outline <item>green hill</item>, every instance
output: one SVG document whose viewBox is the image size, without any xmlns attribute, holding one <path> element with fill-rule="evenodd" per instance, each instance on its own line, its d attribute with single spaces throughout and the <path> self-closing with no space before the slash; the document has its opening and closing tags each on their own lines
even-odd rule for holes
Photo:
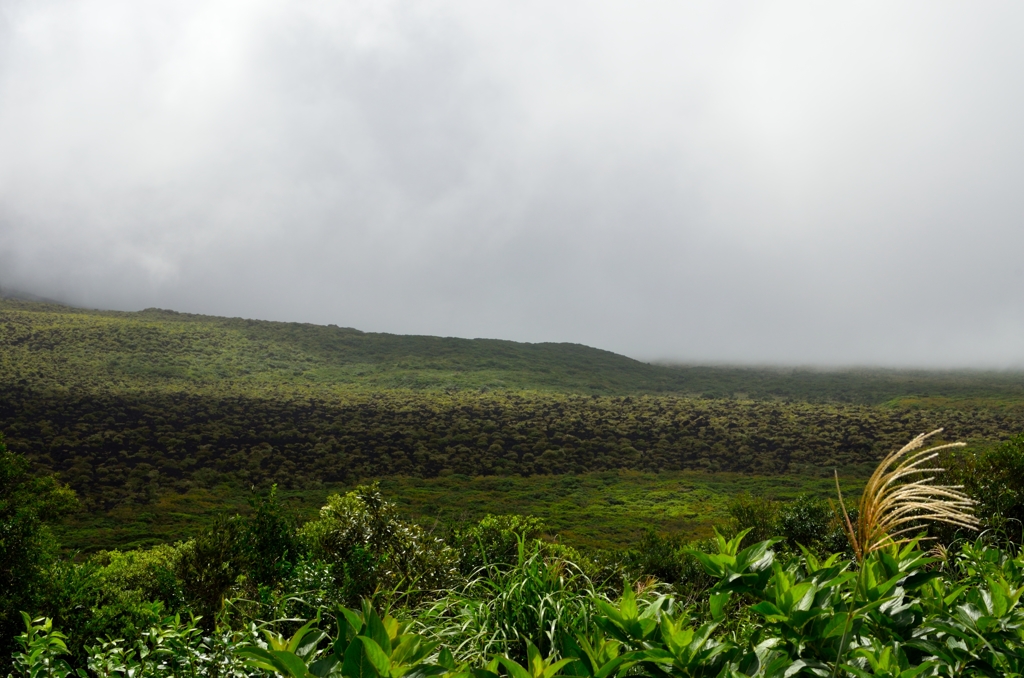
<svg viewBox="0 0 1024 678">
<path fill-rule="evenodd" d="M 202 385 L 301 385 L 338 387 L 430 389 L 495 388 L 617 393 L 676 389 L 682 385 L 675 370 L 643 363 L 610 352 L 574 344 L 531 344 L 489 339 L 466 339 L 368 333 L 349 328 L 202 316 L 155 309 L 132 313 L 87 310 L 6 299 L 0 301 L 0 337 L 3 363 L 9 379 L 14 375 L 36 386 L 98 385 L 107 383 L 151 387 L 156 383 L 189 382 Z"/>
<path fill-rule="evenodd" d="M 270 386 L 307 387 L 317 390 L 394 389 L 454 391 L 500 389 L 608 395 L 671 393 L 709 398 L 767 399 L 878 404 L 902 397 L 1024 399 L 1024 375 L 1019 373 L 874 370 L 827 370 L 649 364 L 603 350 L 570 343 L 523 343 L 491 339 L 467 339 L 373 333 L 348 328 L 206 316 L 151 309 L 133 313 L 89 310 L 14 299 L 0 299 L 0 358 L 4 382 L 30 385 L 33 389 L 86 387 L 147 388 L 163 385 L 250 389 Z"/>
<path fill-rule="evenodd" d="M 12 449 L 26 454 L 42 470 L 56 471 L 79 492 L 86 510 L 70 540 L 78 548 L 172 538 L 192 530 L 197 515 L 243 504 L 248 489 L 275 483 L 288 492 L 319 502 L 326 490 L 380 477 L 434 481 L 478 478 L 607 473 L 735 473 L 757 476 L 780 474 L 807 480 L 829 476 L 836 468 L 855 480 L 883 454 L 919 432 L 945 426 L 950 437 L 986 445 L 1024 430 L 1024 382 L 1018 374 L 957 372 L 829 371 L 652 365 L 587 346 L 378 334 L 338 327 L 212 317 L 153 310 L 130 313 L 86 310 L 36 302 L 0 298 L 0 427 Z M 454 491 L 446 495 L 455 506 L 466 499 Z M 536 496 L 534 500 L 552 505 L 554 498 Z M 416 485 L 395 481 L 411 493 Z"/>
</svg>

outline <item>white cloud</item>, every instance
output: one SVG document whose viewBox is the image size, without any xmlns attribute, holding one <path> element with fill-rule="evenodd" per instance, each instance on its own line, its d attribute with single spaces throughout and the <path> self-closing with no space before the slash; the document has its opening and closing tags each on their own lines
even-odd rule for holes
<svg viewBox="0 0 1024 678">
<path fill-rule="evenodd" d="M 135 308 L 157 305 L 191 311 L 344 324 L 374 330 L 585 342 L 645 358 L 765 362 L 1007 366 L 1024 364 L 1021 264 L 1022 90 L 1018 76 L 1024 49 L 1014 32 L 1024 10 L 1013 4 L 923 3 L 647 3 L 149 2 L 6 3 L 0 32 L 0 284 L 90 305 Z"/>
</svg>

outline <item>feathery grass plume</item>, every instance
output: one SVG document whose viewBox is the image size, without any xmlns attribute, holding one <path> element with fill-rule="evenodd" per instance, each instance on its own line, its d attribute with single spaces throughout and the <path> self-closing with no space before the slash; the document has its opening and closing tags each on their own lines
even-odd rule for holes
<svg viewBox="0 0 1024 678">
<path fill-rule="evenodd" d="M 905 543 L 909 537 L 896 538 L 918 529 L 918 520 L 933 520 L 976 530 L 981 523 L 971 512 L 974 501 L 961 491 L 962 486 L 933 485 L 934 473 L 943 472 L 943 468 L 928 468 L 922 466 L 937 457 L 940 450 L 964 446 L 964 443 L 952 443 L 921 449 L 927 439 L 941 432 L 941 428 L 928 433 L 918 435 L 905 446 L 884 458 L 868 481 L 860 501 L 856 525 L 851 521 L 844 504 L 836 472 L 836 486 L 845 521 L 846 533 L 858 561 L 862 561 L 870 553 L 889 543 Z M 923 477 L 911 478 L 921 474 L 928 474 Z"/>
</svg>

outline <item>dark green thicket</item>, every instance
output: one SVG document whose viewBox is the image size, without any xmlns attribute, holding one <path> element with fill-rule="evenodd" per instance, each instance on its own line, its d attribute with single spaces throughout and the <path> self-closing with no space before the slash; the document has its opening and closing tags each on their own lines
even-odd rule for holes
<svg viewBox="0 0 1024 678">
<path fill-rule="evenodd" d="M 401 592 L 403 596 L 419 597 L 444 588 L 452 583 L 458 568 L 456 552 L 439 539 L 420 526 L 407 523 L 400 518 L 394 504 L 384 500 L 377 485 L 360 486 L 353 492 L 329 497 L 318 518 L 303 525 L 298 534 L 312 558 L 327 563 L 333 570 L 337 587 L 343 599 L 350 601 L 382 592 Z"/>
<path fill-rule="evenodd" d="M 708 549 L 690 551 L 705 572 L 709 585 L 698 606 L 685 605 L 662 586 L 643 581 L 610 595 L 593 586 L 575 563 L 560 557 L 544 557 L 538 543 L 522 550 L 517 562 L 451 590 L 427 607 L 384 611 L 366 599 L 356 610 L 323 604 L 299 619 L 250 616 L 221 620 L 213 634 L 203 634 L 189 619 L 169 618 L 154 622 L 148 633 L 91 645 L 87 662 L 66 653 L 63 635 L 48 620 L 29 623 L 13 661 L 17 676 L 66 676 L 87 663 L 92 675 L 257 676 L 274 674 L 293 677 L 390 678 L 403 675 L 454 678 L 553 678 L 558 675 L 594 678 L 618 675 L 671 677 L 752 676 L 783 678 L 790 676 L 1020 676 L 1024 667 L 1024 605 L 1024 556 L 979 543 L 965 543 L 957 556 L 940 564 L 915 542 L 872 552 L 856 565 L 844 557 L 776 552 L 774 539 L 740 547 L 741 533 L 730 540 L 720 536 Z M 266 632 L 256 634 L 249 624 L 258 621 Z"/>
<path fill-rule="evenodd" d="M 20 610 L 37 608 L 45 596 L 48 583 L 47 572 L 55 560 L 57 549 L 47 525 L 75 508 L 76 504 L 74 493 L 51 476 L 30 474 L 28 460 L 8 450 L 0 435 L 0 649 L 5 657 L 9 655 L 14 634 L 22 627 Z"/>
<path fill-rule="evenodd" d="M 276 485 L 265 493 L 254 492 L 249 504 L 251 512 L 243 527 L 241 549 L 249 576 L 255 585 L 261 587 L 273 587 L 292 573 L 295 564 L 301 556 L 301 548 L 297 538 L 295 520 L 279 502 Z"/>
<path fill-rule="evenodd" d="M 847 406 L 700 400 L 671 397 L 598 398 L 552 394 L 432 394 L 394 393 L 339 401 L 292 393 L 262 398 L 194 393 L 135 392 L 128 394 L 40 394 L 20 388 L 0 393 L 0 421 L 10 426 L 9 445 L 44 467 L 61 473 L 92 511 L 151 502 L 163 492 L 215 487 L 225 482 L 244 487 L 310 488 L 326 483 L 351 483 L 384 475 L 431 477 L 454 473 L 470 476 L 580 473 L 607 469 L 728 471 L 763 474 L 784 473 L 831 474 L 832 468 L 863 469 L 916 433 L 945 423 L 949 438 L 999 440 L 1024 427 L 1024 412 L 971 409 L 944 412 Z"/>
<path fill-rule="evenodd" d="M 189 603 L 210 625 L 223 604 L 224 598 L 237 579 L 243 572 L 243 526 L 238 518 L 221 517 L 210 527 L 182 546 L 178 569 L 178 575 Z"/>
<path fill-rule="evenodd" d="M 636 547 L 624 551 L 621 556 L 622 565 L 630 577 L 636 580 L 653 577 L 659 581 L 672 585 L 672 589 L 681 601 L 687 604 L 694 604 L 703 597 L 714 582 L 690 551 L 694 548 L 705 549 L 709 546 L 709 542 L 688 542 L 674 535 L 662 535 L 651 529 L 644 531 Z"/>
<path fill-rule="evenodd" d="M 741 493 L 734 498 L 729 507 L 732 523 L 727 530 L 734 534 L 742 530 L 749 530 L 742 543 L 747 544 L 766 540 L 774 536 L 782 536 L 786 547 L 795 552 L 802 546 L 818 552 L 833 553 L 846 551 L 849 547 L 843 526 L 843 519 L 836 504 L 822 498 L 804 494 L 789 502 L 782 502 L 771 498 Z M 848 507 L 850 518 L 855 522 L 857 514 L 855 507 Z"/>
<path fill-rule="evenodd" d="M 776 533 L 785 537 L 789 548 L 795 550 L 801 545 L 822 553 L 846 553 L 850 549 L 837 504 L 805 494 L 790 503 L 785 504 L 780 512 L 779 529 Z M 857 511 L 855 507 L 848 507 L 848 513 L 852 522 L 857 520 Z"/>
<path fill-rule="evenodd" d="M 949 455 L 944 461 L 947 470 L 945 482 L 964 486 L 966 492 L 977 501 L 976 512 L 982 519 L 984 528 L 1015 544 L 1021 544 L 1024 537 L 1024 435 L 1019 435 L 1002 444 L 987 447 L 978 451 L 959 451 Z"/>
<path fill-rule="evenodd" d="M 208 628 L 212 628 L 216 615 L 222 610 L 224 599 L 234 587 L 252 599 L 265 600 L 268 592 L 278 587 L 292 575 L 296 564 L 305 555 L 298 538 L 294 519 L 278 501 L 275 486 L 266 493 L 254 492 L 250 500 L 250 513 L 245 516 L 223 516 L 193 539 L 179 545 L 176 571 L 183 593 L 193 610 L 202 615 Z"/>
<path fill-rule="evenodd" d="M 487 515 L 477 524 L 455 530 L 449 539 L 459 554 L 460 572 L 464 575 L 470 575 L 484 567 L 492 565 L 509 565 L 517 562 L 524 543 L 528 544 L 542 535 L 545 527 L 539 518 L 515 515 Z"/>
</svg>

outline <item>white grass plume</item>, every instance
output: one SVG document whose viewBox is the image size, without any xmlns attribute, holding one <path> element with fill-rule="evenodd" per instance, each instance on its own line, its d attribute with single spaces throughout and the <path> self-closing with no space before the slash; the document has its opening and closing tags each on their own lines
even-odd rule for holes
<svg viewBox="0 0 1024 678">
<path fill-rule="evenodd" d="M 921 449 L 927 439 L 941 432 L 941 428 L 928 433 L 918 435 L 901 449 L 891 453 L 881 461 L 868 481 L 860 501 L 856 526 L 852 522 L 845 508 L 836 473 L 836 486 L 845 521 L 845 531 L 859 562 L 869 554 L 887 544 L 907 542 L 906 533 L 920 530 L 919 521 L 931 520 L 977 530 L 980 522 L 971 512 L 975 502 L 962 492 L 962 486 L 934 485 L 935 475 L 945 469 L 922 467 L 928 462 L 936 458 L 941 450 L 957 447 L 964 447 L 965 443 L 952 443 Z"/>
</svg>

